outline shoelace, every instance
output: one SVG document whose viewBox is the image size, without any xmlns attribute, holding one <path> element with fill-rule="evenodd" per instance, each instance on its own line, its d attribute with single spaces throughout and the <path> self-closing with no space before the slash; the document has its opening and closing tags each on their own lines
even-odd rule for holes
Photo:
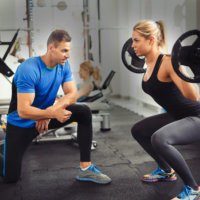
<svg viewBox="0 0 200 200">
<path fill-rule="evenodd" d="M 159 167 L 149 175 L 154 175 L 159 173 L 157 172 L 163 172 L 163 170 Z"/>
<path fill-rule="evenodd" d="M 102 174 L 101 173 L 96 166 L 92 165 L 90 167 L 91 170 L 98 174 Z"/>
</svg>

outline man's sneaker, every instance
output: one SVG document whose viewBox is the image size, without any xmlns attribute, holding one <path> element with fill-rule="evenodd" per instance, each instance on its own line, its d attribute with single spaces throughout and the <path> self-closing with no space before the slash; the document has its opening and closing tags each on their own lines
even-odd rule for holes
<svg viewBox="0 0 200 200">
<path fill-rule="evenodd" d="M 168 173 L 166 172 L 159 167 L 158 166 L 157 170 L 156 170 L 149 174 L 144 175 L 142 179 L 143 181 L 147 182 L 151 182 L 166 181 L 175 181 L 177 178 L 175 174 L 175 172 L 172 168 L 171 171 L 172 172 Z"/>
<path fill-rule="evenodd" d="M 184 185 L 184 187 L 181 193 L 176 197 L 171 200 L 200 200 L 200 187 L 198 187 L 198 190 L 195 190 L 190 187 L 191 186 Z"/>
<path fill-rule="evenodd" d="M 77 177 L 76 175 L 76 179 L 80 181 L 89 181 L 101 184 L 107 184 L 111 182 L 111 179 L 106 175 L 101 173 L 94 165 L 90 165 L 90 167 L 86 170 L 79 169 L 79 173 Z"/>
</svg>

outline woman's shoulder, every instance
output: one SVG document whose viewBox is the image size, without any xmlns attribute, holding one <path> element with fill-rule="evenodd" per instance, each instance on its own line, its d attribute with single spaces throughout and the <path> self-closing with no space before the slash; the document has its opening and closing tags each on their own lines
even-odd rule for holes
<svg viewBox="0 0 200 200">
<path fill-rule="evenodd" d="M 164 55 L 163 58 L 163 64 L 171 64 L 171 54 L 162 54 Z"/>
<path fill-rule="evenodd" d="M 83 87 L 92 88 L 93 86 L 92 82 L 88 81 L 87 82 L 83 82 L 81 85 L 81 87 Z"/>
<path fill-rule="evenodd" d="M 165 54 L 163 58 L 163 62 L 164 68 L 169 72 L 167 73 L 171 73 L 172 70 L 173 72 L 173 68 L 171 58 L 171 54 Z"/>
<path fill-rule="evenodd" d="M 166 59 L 171 59 L 171 54 L 163 54 L 163 57 Z"/>
</svg>

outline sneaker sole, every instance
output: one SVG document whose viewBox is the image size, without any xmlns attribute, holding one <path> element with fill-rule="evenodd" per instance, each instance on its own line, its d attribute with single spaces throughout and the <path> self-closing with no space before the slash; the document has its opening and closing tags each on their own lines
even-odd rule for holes
<svg viewBox="0 0 200 200">
<path fill-rule="evenodd" d="M 177 180 L 177 177 L 173 177 L 175 178 L 167 179 L 142 179 L 142 181 L 147 182 L 172 182 Z"/>
<path fill-rule="evenodd" d="M 112 181 L 111 180 L 106 182 L 102 182 L 92 179 L 88 178 L 84 178 L 76 177 L 76 180 L 81 181 L 85 181 L 92 182 L 100 184 L 108 184 Z"/>
</svg>

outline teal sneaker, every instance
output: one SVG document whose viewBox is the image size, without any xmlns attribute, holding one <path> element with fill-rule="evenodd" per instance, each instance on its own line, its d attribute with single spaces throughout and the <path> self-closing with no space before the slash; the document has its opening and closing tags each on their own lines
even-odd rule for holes
<svg viewBox="0 0 200 200">
<path fill-rule="evenodd" d="M 200 200 L 200 187 L 198 187 L 198 190 L 195 190 L 190 187 L 191 186 L 185 185 L 184 186 L 184 187 L 181 193 L 176 197 L 171 200 Z"/>
<path fill-rule="evenodd" d="M 172 171 L 168 173 L 163 170 L 162 170 L 159 166 L 156 170 L 149 174 L 144 175 L 142 179 L 142 181 L 147 182 L 155 182 L 164 181 L 168 182 L 175 181 L 177 178 L 175 174 L 175 172 L 172 168 L 171 170 Z"/>
<path fill-rule="evenodd" d="M 80 181 L 89 181 L 94 182 L 100 184 L 107 184 L 111 182 L 111 180 L 107 175 L 103 174 L 92 164 L 87 170 L 83 170 L 79 168 L 79 173 L 77 177 L 76 175 L 76 179 Z"/>
</svg>

